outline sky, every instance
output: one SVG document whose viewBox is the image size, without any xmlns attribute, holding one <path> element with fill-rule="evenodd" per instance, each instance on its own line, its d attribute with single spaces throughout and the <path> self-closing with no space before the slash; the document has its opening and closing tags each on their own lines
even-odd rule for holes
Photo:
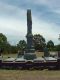
<svg viewBox="0 0 60 80">
<path fill-rule="evenodd" d="M 26 41 L 27 27 L 27 9 L 31 9 L 32 15 L 32 29 L 33 35 L 36 34 L 41 34 L 46 40 L 47 43 L 50 39 L 51 40 L 56 44 L 59 44 L 60 42 L 58 39 L 60 32 L 60 0 L 0 0 L 0 33 L 2 33 L 7 36 L 7 38 L 10 44 L 11 43 L 12 45 L 16 45 L 19 41 L 25 39 Z"/>
</svg>

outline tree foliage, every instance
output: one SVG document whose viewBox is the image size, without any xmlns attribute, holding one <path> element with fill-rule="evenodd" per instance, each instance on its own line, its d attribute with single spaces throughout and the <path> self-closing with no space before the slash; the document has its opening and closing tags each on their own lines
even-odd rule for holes
<svg viewBox="0 0 60 80">
<path fill-rule="evenodd" d="M 7 40 L 7 38 L 4 34 L 0 33 L 0 48 L 4 50 L 4 52 L 9 51 L 10 45 Z"/>
<path fill-rule="evenodd" d="M 55 51 L 60 51 L 60 43 L 59 45 L 55 45 Z"/>
<path fill-rule="evenodd" d="M 9 41 L 8 43 L 7 38 L 4 34 L 0 33 L 0 47 L 3 51 L 5 53 L 17 53 L 19 51 L 17 50 L 24 51 L 27 47 L 27 45 L 25 40 L 20 40 L 17 45 L 18 46 L 9 44 Z M 35 49 L 40 51 L 44 51 L 43 50 L 46 45 L 45 39 L 42 35 L 38 34 L 35 34 L 33 37 L 33 41 Z M 51 40 L 50 39 L 47 43 L 47 48 L 51 51 L 60 51 L 60 45 L 54 45 L 54 42 Z"/>
<path fill-rule="evenodd" d="M 45 43 L 45 39 L 42 35 L 38 34 L 35 34 L 33 37 L 34 45 L 36 50 L 38 50 L 42 51 L 44 47 L 46 44 Z"/>
<path fill-rule="evenodd" d="M 20 40 L 17 45 L 18 49 L 21 50 L 25 50 L 27 45 L 25 40 Z"/>
<path fill-rule="evenodd" d="M 0 44 L 6 44 L 7 42 L 7 37 L 1 33 L 0 34 Z"/>
<path fill-rule="evenodd" d="M 54 42 L 51 40 L 47 42 L 47 47 L 50 49 L 48 50 L 53 50 L 54 48 Z"/>
<path fill-rule="evenodd" d="M 17 46 L 11 46 L 10 51 L 12 53 L 17 53 L 18 51 L 18 50 Z"/>
</svg>

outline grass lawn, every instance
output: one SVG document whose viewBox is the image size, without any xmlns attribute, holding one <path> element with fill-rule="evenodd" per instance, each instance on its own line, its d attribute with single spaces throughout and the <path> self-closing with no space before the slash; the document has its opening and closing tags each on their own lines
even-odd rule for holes
<svg viewBox="0 0 60 80">
<path fill-rule="evenodd" d="M 49 71 L 45 70 L 41 71 L 37 70 L 31 70 L 33 71 L 29 70 L 0 70 L 0 80 L 60 80 L 60 71 Z"/>
<path fill-rule="evenodd" d="M 0 69 L 0 80 L 60 80 L 60 71 L 56 71 L 52 70 L 54 71 L 42 70 L 43 71 L 37 70 L 12 70 Z M 3 55 L 4 59 L 8 57 L 8 56 L 12 57 L 16 57 L 18 55 L 16 54 L 12 54 L 14 55 L 10 54 L 8 55 Z M 37 56 L 43 56 L 43 53 L 37 53 Z"/>
<path fill-rule="evenodd" d="M 3 58 L 5 59 L 9 57 L 13 57 L 13 58 L 17 57 L 17 54 L 2 54 Z M 41 57 L 45 54 L 42 52 L 36 52 L 36 56 L 39 57 Z"/>
</svg>

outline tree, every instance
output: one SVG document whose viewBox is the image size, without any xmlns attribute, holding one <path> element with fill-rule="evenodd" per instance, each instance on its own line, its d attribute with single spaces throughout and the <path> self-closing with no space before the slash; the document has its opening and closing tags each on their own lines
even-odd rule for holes
<svg viewBox="0 0 60 80">
<path fill-rule="evenodd" d="M 33 40 L 34 44 L 36 50 L 38 50 L 42 51 L 44 47 L 46 44 L 45 43 L 45 39 L 42 35 L 38 34 L 36 34 L 33 36 Z"/>
<path fill-rule="evenodd" d="M 9 52 L 10 48 L 10 44 L 8 43 L 7 38 L 4 34 L 0 33 L 0 48 L 4 50 L 2 51 L 6 53 Z"/>
<path fill-rule="evenodd" d="M 60 43 L 59 45 L 55 45 L 55 51 L 60 51 Z"/>
<path fill-rule="evenodd" d="M 5 47 L 7 43 L 7 39 L 5 35 L 1 33 L 0 34 L 0 48 L 3 48 L 1 49 L 5 48 Z"/>
<path fill-rule="evenodd" d="M 54 48 L 54 42 L 51 40 L 47 42 L 47 47 L 50 49 L 48 50 L 53 50 Z"/>
<path fill-rule="evenodd" d="M 4 34 L 0 33 L 0 43 L 2 44 L 3 43 L 7 43 L 7 38 Z"/>
<path fill-rule="evenodd" d="M 13 45 L 15 46 L 11 46 L 10 50 L 12 50 L 10 52 L 15 54 L 15 52 L 16 54 L 18 50 L 17 46 Z"/>
<path fill-rule="evenodd" d="M 18 49 L 22 51 L 26 49 L 26 45 L 27 45 L 25 40 L 20 40 L 17 45 Z"/>
</svg>

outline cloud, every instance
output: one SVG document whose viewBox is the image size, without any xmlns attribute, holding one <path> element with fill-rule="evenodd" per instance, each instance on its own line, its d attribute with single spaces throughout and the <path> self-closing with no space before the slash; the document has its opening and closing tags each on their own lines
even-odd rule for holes
<svg viewBox="0 0 60 80">
<path fill-rule="evenodd" d="M 19 40 L 24 39 L 25 39 L 26 31 L 27 31 L 26 28 L 27 30 L 26 21 L 22 20 L 14 19 L 10 18 L 12 19 L 8 18 L 2 18 L 4 19 L 0 19 L 0 33 L 4 33 L 7 37 L 9 42 L 12 44 L 16 44 Z"/>
<path fill-rule="evenodd" d="M 44 38 L 45 36 L 46 41 L 51 40 L 53 40 L 55 43 L 56 45 L 58 42 L 58 36 L 60 32 L 60 26 L 59 28 L 56 24 L 48 23 L 36 18 L 35 16 L 33 19 L 33 34 L 39 34 L 43 35 Z"/>
<path fill-rule="evenodd" d="M 0 13 L 1 11 L 0 16 L 0 33 L 3 33 L 7 36 L 8 40 L 11 44 L 15 44 L 21 39 L 25 39 L 26 31 L 27 31 L 26 28 L 27 28 L 26 23 L 26 11 L 23 9 L 19 8 L 15 6 L 10 5 L 2 3 L 0 3 Z M 2 13 L 3 13 L 3 14 L 2 15 Z"/>
<path fill-rule="evenodd" d="M 11 5 L 4 3 L 0 2 L 0 15 L 10 16 L 15 17 L 17 16 L 18 18 L 20 16 L 21 19 L 21 16 L 26 15 L 23 13 L 27 12 L 23 9 L 21 10 L 22 9 L 17 6 Z"/>
<path fill-rule="evenodd" d="M 12 44 L 16 44 L 19 40 L 24 39 L 26 40 L 25 35 L 26 37 L 27 31 L 27 26 L 26 22 L 27 24 L 26 15 L 27 9 L 30 8 L 32 9 L 32 13 L 33 25 L 32 24 L 33 28 L 33 34 L 39 33 L 45 37 L 47 41 L 49 40 L 53 40 L 55 43 L 56 45 L 58 42 L 58 36 L 60 32 L 60 26 L 59 28 L 60 20 L 60 16 L 59 18 L 60 14 L 58 2 L 60 0 L 57 0 L 58 1 L 56 2 L 53 1 L 57 1 L 55 0 L 36 0 L 38 1 L 32 0 L 26 0 L 21 2 L 21 0 L 12 0 L 14 1 L 10 0 L 0 0 L 0 32 L 5 34 L 8 38 L 8 41 Z M 56 11 L 55 9 L 56 7 Z"/>
</svg>

